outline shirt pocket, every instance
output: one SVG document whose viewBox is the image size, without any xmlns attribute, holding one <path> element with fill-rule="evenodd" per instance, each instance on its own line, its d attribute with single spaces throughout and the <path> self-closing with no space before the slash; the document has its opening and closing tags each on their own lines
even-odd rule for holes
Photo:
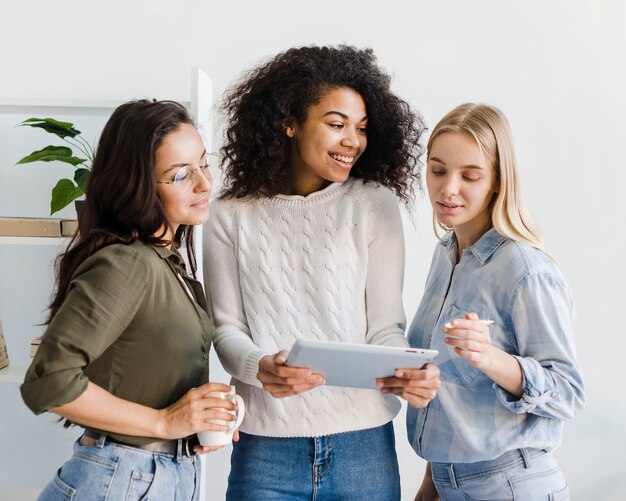
<svg viewBox="0 0 626 501">
<path fill-rule="evenodd" d="M 485 375 L 481 371 L 471 366 L 469 362 L 455 352 L 453 347 L 448 345 L 443 342 L 444 334 L 441 329 L 445 323 L 450 322 L 455 319 L 461 319 L 465 318 L 465 312 L 451 304 L 440 319 L 439 326 L 439 331 L 441 334 L 441 346 L 436 349 L 445 350 L 448 360 L 439 366 L 442 373 L 442 379 L 447 380 L 452 383 L 470 385 L 475 383 L 480 377 Z"/>
</svg>

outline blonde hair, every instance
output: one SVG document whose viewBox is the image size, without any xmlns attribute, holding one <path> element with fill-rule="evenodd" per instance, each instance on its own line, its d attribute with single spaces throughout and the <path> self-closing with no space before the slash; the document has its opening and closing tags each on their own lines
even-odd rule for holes
<svg viewBox="0 0 626 501">
<path fill-rule="evenodd" d="M 474 139 L 483 153 L 488 157 L 495 171 L 495 185 L 497 194 L 491 204 L 491 222 L 496 231 L 504 236 L 531 246 L 545 252 L 543 239 L 535 227 L 529 214 L 524 206 L 521 194 L 511 130 L 507 119 L 498 108 L 483 104 L 466 103 L 457 107 L 443 117 L 435 127 L 429 139 L 427 147 L 429 157 L 433 142 L 440 135 L 447 132 L 457 132 L 467 134 Z M 438 237 L 437 226 L 447 231 L 451 229 L 440 223 L 433 214 L 433 226 Z"/>
</svg>

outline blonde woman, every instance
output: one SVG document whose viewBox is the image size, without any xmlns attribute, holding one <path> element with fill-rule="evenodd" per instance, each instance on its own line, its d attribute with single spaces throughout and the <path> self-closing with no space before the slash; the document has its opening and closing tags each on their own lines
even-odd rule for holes
<svg viewBox="0 0 626 501">
<path fill-rule="evenodd" d="M 428 461 L 428 468 L 415 500 L 569 499 L 567 484 L 551 453 L 561 442 L 562 422 L 573 417 L 584 405 L 582 375 L 576 358 L 571 320 L 573 296 L 554 261 L 544 251 L 542 240 L 532 225 L 522 203 L 510 128 L 501 110 L 481 104 L 464 104 L 451 111 L 437 124 L 429 140 L 426 179 L 436 225 L 448 231 L 436 247 L 423 298 L 408 333 L 411 345 L 437 349 L 442 383 L 437 396 L 425 409 L 408 408 L 407 421 L 409 439 L 417 454 Z M 402 382 L 390 379 L 384 385 L 398 392 Z"/>
</svg>

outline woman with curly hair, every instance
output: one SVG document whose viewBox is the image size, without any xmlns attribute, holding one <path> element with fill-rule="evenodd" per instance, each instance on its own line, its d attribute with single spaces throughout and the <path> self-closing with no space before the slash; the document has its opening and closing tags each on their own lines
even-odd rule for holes
<svg viewBox="0 0 626 501">
<path fill-rule="evenodd" d="M 409 204 L 414 186 L 419 186 L 418 158 L 423 124 L 406 103 L 389 90 L 390 77 L 379 68 L 372 51 L 343 46 L 294 48 L 278 55 L 250 72 L 226 94 L 224 109 L 228 122 L 222 162 L 226 176 L 222 195 L 212 204 L 213 216 L 205 234 L 205 279 L 216 322 L 215 347 L 225 369 L 231 374 L 248 410 L 232 455 L 227 499 L 355 499 L 398 500 L 401 493 L 392 422 L 401 407 L 395 392 L 417 407 L 424 407 L 434 396 L 439 383 L 437 367 L 399 371 L 400 386 L 370 390 L 324 386 L 323 378 L 306 368 L 285 366 L 287 352 L 297 338 L 407 347 L 401 294 L 404 262 L 404 243 L 397 197 Z"/>
</svg>

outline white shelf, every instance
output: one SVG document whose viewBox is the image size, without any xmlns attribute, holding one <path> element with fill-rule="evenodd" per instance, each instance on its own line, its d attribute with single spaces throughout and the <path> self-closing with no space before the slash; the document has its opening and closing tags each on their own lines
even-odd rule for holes
<svg viewBox="0 0 626 501">
<path fill-rule="evenodd" d="M 0 236 L 0 244 L 21 245 L 45 245 L 60 246 L 69 244 L 70 237 L 27 237 L 5 236 Z"/>
<path fill-rule="evenodd" d="M 105 119 L 121 104 L 135 98 L 140 99 L 147 96 L 122 96 L 118 99 L 105 100 L 101 99 L 37 98 L 6 97 L 0 95 L 0 114 L 18 114 L 27 112 L 31 116 L 36 116 L 40 113 L 50 116 L 83 115 Z M 50 454 L 41 454 L 41 444 L 36 441 L 37 433 L 31 433 L 29 425 L 25 424 L 13 429 L 8 428 L 0 430 L 0 442 L 5 449 L 12 451 L 13 462 L 26 464 L 33 463 L 41 470 L 44 466 L 52 468 Z M 196 119 L 207 150 L 211 151 L 212 126 L 210 121 L 212 106 L 212 85 L 210 80 L 201 70 L 193 69 L 189 98 L 185 100 L 177 100 L 190 111 Z M 0 236 L 0 245 L 11 245 L 10 253 L 30 251 L 35 254 L 50 254 L 62 250 L 70 242 L 70 237 L 32 237 Z M 39 494 L 39 489 L 32 489 L 38 485 L 44 485 L 36 473 L 32 479 L 29 475 L 26 481 L 22 480 L 16 486 L 0 485 L 0 500 L 28 501 L 35 500 Z M 23 382 L 29 363 L 25 360 L 19 360 L 23 363 L 14 363 L 0 371 L 0 385 L 16 385 L 3 387 L 12 393 Z M 7 309 L 6 315 L 16 326 L 33 321 L 29 318 L 22 318 L 22 314 Z M 201 236 L 196 241 L 196 253 L 199 265 L 198 275 L 202 276 L 201 265 L 202 261 Z M 207 499 L 206 482 L 202 482 L 200 489 L 200 499 Z M 3 407 L 1 412 L 15 418 L 17 410 Z M 37 420 L 37 431 L 41 431 L 52 425 Z M 206 478 L 206 462 L 203 457 L 202 466 L 203 477 Z M 10 294 L 5 292 L 0 301 L 11 300 Z M 9 334 L 5 333 L 6 337 L 18 336 L 19 332 Z M 22 345 L 28 346 L 26 339 L 21 339 Z M 36 246 L 25 250 L 19 246 Z M 40 309 L 41 305 L 36 304 L 31 307 Z M 45 92 L 45 82 L 40 91 Z M 34 255 L 32 259 L 44 259 Z M 58 428 L 55 423 L 53 432 Z M 47 483 L 49 477 L 42 480 Z M 12 398 L 19 398 L 19 393 Z M 171 95 L 164 99 L 172 99 Z M 12 340 L 19 344 L 14 337 Z"/>
<path fill-rule="evenodd" d="M 0 107 L 33 107 L 44 108 L 48 107 L 55 108 L 69 108 L 103 110 L 112 110 L 121 104 L 132 99 L 118 100 L 92 100 L 70 99 L 29 98 L 22 98 L 0 97 Z M 191 105 L 190 101 L 182 101 L 182 100 L 177 102 L 179 102 L 189 109 Z"/>
<path fill-rule="evenodd" d="M 122 102 L 110 100 L 88 100 L 66 99 L 31 98 L 18 98 L 0 97 L 0 106 L 21 107 L 42 107 L 75 108 L 87 108 L 108 110 L 116 108 Z"/>
<path fill-rule="evenodd" d="M 27 367 L 26 365 L 18 364 L 11 364 L 5 368 L 0 370 L 0 384 L 5 383 L 17 383 L 21 384 L 23 382 Z"/>
</svg>

